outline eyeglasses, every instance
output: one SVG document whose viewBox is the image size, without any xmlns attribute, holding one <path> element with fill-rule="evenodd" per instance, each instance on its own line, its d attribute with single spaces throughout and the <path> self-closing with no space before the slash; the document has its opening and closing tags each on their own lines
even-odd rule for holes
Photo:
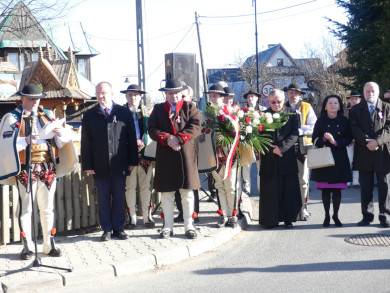
<svg viewBox="0 0 390 293">
<path fill-rule="evenodd" d="M 281 104 L 284 102 L 282 101 L 271 101 L 270 104 Z"/>
</svg>

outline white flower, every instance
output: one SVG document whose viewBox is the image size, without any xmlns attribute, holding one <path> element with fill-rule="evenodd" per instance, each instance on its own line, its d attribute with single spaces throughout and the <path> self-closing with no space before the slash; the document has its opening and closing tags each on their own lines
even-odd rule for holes
<svg viewBox="0 0 390 293">
<path fill-rule="evenodd" d="M 273 119 L 272 116 L 268 116 L 268 118 L 266 115 L 266 122 L 270 124 L 273 123 Z"/>
<path fill-rule="evenodd" d="M 219 110 L 218 113 L 219 115 L 223 115 L 224 113 L 224 111 L 223 110 Z"/>
<path fill-rule="evenodd" d="M 244 141 L 245 140 L 245 136 L 243 134 L 242 136 L 241 134 L 240 139 Z"/>
<path fill-rule="evenodd" d="M 272 118 L 272 114 L 270 112 L 266 112 L 264 115 L 266 119 Z"/>
<path fill-rule="evenodd" d="M 255 111 L 253 114 L 254 118 L 260 118 L 261 117 L 259 113 L 260 112 Z"/>
<path fill-rule="evenodd" d="M 253 118 L 252 125 L 255 126 L 256 126 L 260 124 L 260 120 L 256 118 L 254 120 Z"/>
<path fill-rule="evenodd" d="M 254 111 L 254 108 L 253 107 L 249 107 L 249 111 L 252 112 Z"/>
<path fill-rule="evenodd" d="M 253 131 L 252 126 L 246 126 L 246 133 L 250 133 L 248 134 L 252 133 L 252 129 Z"/>
<path fill-rule="evenodd" d="M 237 115 L 239 118 L 243 118 L 244 116 L 244 112 L 241 110 L 239 110 L 237 114 Z"/>
<path fill-rule="evenodd" d="M 275 119 L 280 119 L 280 114 L 279 113 L 275 113 L 271 116 Z"/>
</svg>

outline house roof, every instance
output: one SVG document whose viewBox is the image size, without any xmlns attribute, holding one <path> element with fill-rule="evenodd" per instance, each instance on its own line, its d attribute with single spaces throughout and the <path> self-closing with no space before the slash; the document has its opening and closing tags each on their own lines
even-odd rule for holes
<svg viewBox="0 0 390 293">
<path fill-rule="evenodd" d="M 14 7 L 8 15 L 3 18 L 0 24 L 0 48 L 11 47 L 11 48 L 30 47 L 35 48 L 47 46 L 48 43 L 52 49 L 56 51 L 57 56 L 62 59 L 68 59 L 63 52 L 46 32 L 23 1 L 19 1 Z"/>
<path fill-rule="evenodd" d="M 101 54 L 91 46 L 89 42 L 88 37 L 82 26 L 81 22 L 65 22 L 61 21 L 59 22 L 52 22 L 46 26 L 46 30 L 49 36 L 60 46 L 63 51 L 67 51 L 69 48 L 78 55 L 82 55 L 95 56 Z"/>
<path fill-rule="evenodd" d="M 216 83 L 220 81 L 225 81 L 234 82 L 245 81 L 242 77 L 241 70 L 240 68 L 220 68 L 218 69 L 207 69 L 207 74 L 208 82 L 212 84 Z"/>
<path fill-rule="evenodd" d="M 272 59 L 279 50 L 283 51 L 283 52 L 291 61 L 293 65 L 297 66 L 297 65 L 292 57 L 283 46 L 279 43 L 271 47 L 266 50 L 259 52 L 258 57 L 259 65 L 262 66 L 266 66 Z M 256 55 L 251 55 L 253 56 L 248 57 L 243 64 L 243 66 L 249 67 L 255 64 L 256 59 Z"/>
</svg>

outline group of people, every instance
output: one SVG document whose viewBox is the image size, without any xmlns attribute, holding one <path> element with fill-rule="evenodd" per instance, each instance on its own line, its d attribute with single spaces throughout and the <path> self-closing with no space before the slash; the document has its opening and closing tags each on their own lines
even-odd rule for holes
<svg viewBox="0 0 390 293">
<path fill-rule="evenodd" d="M 200 183 L 198 168 L 199 143 L 198 138 L 201 133 L 202 114 L 191 101 L 192 89 L 175 79 L 167 80 L 161 89 L 167 100 L 150 110 L 142 104 L 142 95 L 147 93 L 137 85 L 133 84 L 121 92 L 126 95 L 127 103 L 123 107 L 113 102 L 113 91 L 110 82 L 100 82 L 96 87 L 97 105 L 85 112 L 82 122 L 81 147 L 81 169 L 93 176 L 97 187 L 99 208 L 99 221 L 103 231 L 100 241 L 109 241 L 112 237 L 123 240 L 128 238 L 124 228 L 134 228 L 137 224 L 137 189 L 140 196 L 138 208 L 142 213 L 144 227 L 155 227 L 152 215 L 152 189 L 161 194 L 163 226 L 160 230 L 160 238 L 167 239 L 173 236 L 173 222 L 184 222 L 185 236 L 190 239 L 197 239 L 195 224 L 198 220 Z M 285 228 L 291 228 L 296 220 L 307 220 L 310 215 L 307 209 L 310 173 L 307 164 L 307 151 L 313 145 L 330 147 L 335 161 L 334 166 L 312 170 L 311 179 L 316 182 L 316 188 L 321 189 L 325 214 L 323 226 L 330 226 L 330 210 L 331 198 L 333 203 L 333 220 L 336 226 L 342 226 L 338 213 L 341 201 L 341 190 L 347 188 L 349 182 L 361 190 L 361 207 L 363 218 L 357 225 L 368 225 L 374 220 L 373 193 L 375 173 L 377 179 L 379 200 L 379 222 L 384 227 L 390 227 L 390 198 L 389 194 L 390 152 L 390 104 L 379 100 L 379 86 L 373 82 L 368 82 L 363 89 L 364 98 L 356 91 L 350 92 L 350 107 L 345 116 L 342 100 L 338 95 L 329 95 L 324 99 L 318 119 L 311 105 L 302 100 L 303 92 L 299 86 L 292 84 L 282 90 L 276 89 L 270 92 L 268 99 L 269 108 L 261 106 L 259 100 L 260 94 L 250 89 L 245 95 L 249 107 L 273 115 L 277 113 L 287 113 L 288 121 L 279 129 L 268 133 L 272 141 L 271 147 L 255 156 L 259 174 L 257 183 L 260 193 L 259 224 L 265 228 L 273 228 L 283 221 Z M 0 149 L 15 149 L 2 158 L 0 165 L 0 180 L 5 184 L 17 184 L 21 200 L 20 226 L 23 242 L 22 259 L 29 259 L 33 256 L 31 230 L 32 197 L 37 199 L 41 219 L 43 238 L 43 252 L 54 257 L 61 256 L 61 251 L 54 245 L 54 195 L 56 178 L 72 171 L 71 161 L 75 161 L 75 154 L 70 151 L 72 142 L 70 130 L 62 124 L 51 128 L 47 137 L 40 137 L 41 130 L 54 120 L 51 112 L 38 105 L 45 96 L 37 86 L 29 84 L 16 94 L 21 97 L 21 104 L 13 111 L 5 115 L 0 124 Z M 217 191 L 219 205 L 217 227 L 236 227 L 241 193 L 239 158 L 229 155 L 231 148 L 217 143 L 218 133 L 214 133 L 217 160 L 214 170 L 209 174 Z M 232 115 L 234 92 L 226 86 L 214 84 L 206 92 L 212 104 L 224 113 L 227 117 Z M 242 166 L 243 190 L 250 192 L 250 165 Z M 152 140 L 156 146 L 155 155 L 149 158 L 145 148 Z M 174 219 L 174 208 L 175 200 L 179 211 L 179 216 Z M 126 208 L 129 214 L 129 222 L 125 224 Z M 67 151 L 58 152 L 61 147 Z M 31 194 L 28 187 L 31 180 Z"/>
</svg>

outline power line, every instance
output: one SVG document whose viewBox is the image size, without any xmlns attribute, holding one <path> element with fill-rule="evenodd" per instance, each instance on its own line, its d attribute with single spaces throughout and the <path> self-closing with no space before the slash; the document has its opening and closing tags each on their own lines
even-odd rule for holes
<svg viewBox="0 0 390 293">
<path fill-rule="evenodd" d="M 257 15 L 266 14 L 280 11 L 296 7 L 308 4 L 313 2 L 317 2 L 319 0 L 312 0 L 306 2 L 282 8 L 268 11 L 257 13 Z M 198 16 L 201 18 L 227 18 L 246 17 L 255 15 L 253 14 L 247 14 L 245 15 L 241 15 L 223 16 Z"/>
<path fill-rule="evenodd" d="M 326 6 L 325 6 L 309 10 L 301 12 L 283 16 L 274 18 L 266 19 L 262 19 L 258 22 L 264 22 L 277 20 L 303 14 L 308 13 L 315 11 L 333 6 L 337 5 L 335 4 L 331 4 Z M 220 26 L 233 25 L 237 25 L 252 24 L 253 22 L 252 20 L 251 22 L 233 23 L 222 23 L 218 24 L 212 23 L 202 23 L 205 25 L 215 25 Z"/>
</svg>

